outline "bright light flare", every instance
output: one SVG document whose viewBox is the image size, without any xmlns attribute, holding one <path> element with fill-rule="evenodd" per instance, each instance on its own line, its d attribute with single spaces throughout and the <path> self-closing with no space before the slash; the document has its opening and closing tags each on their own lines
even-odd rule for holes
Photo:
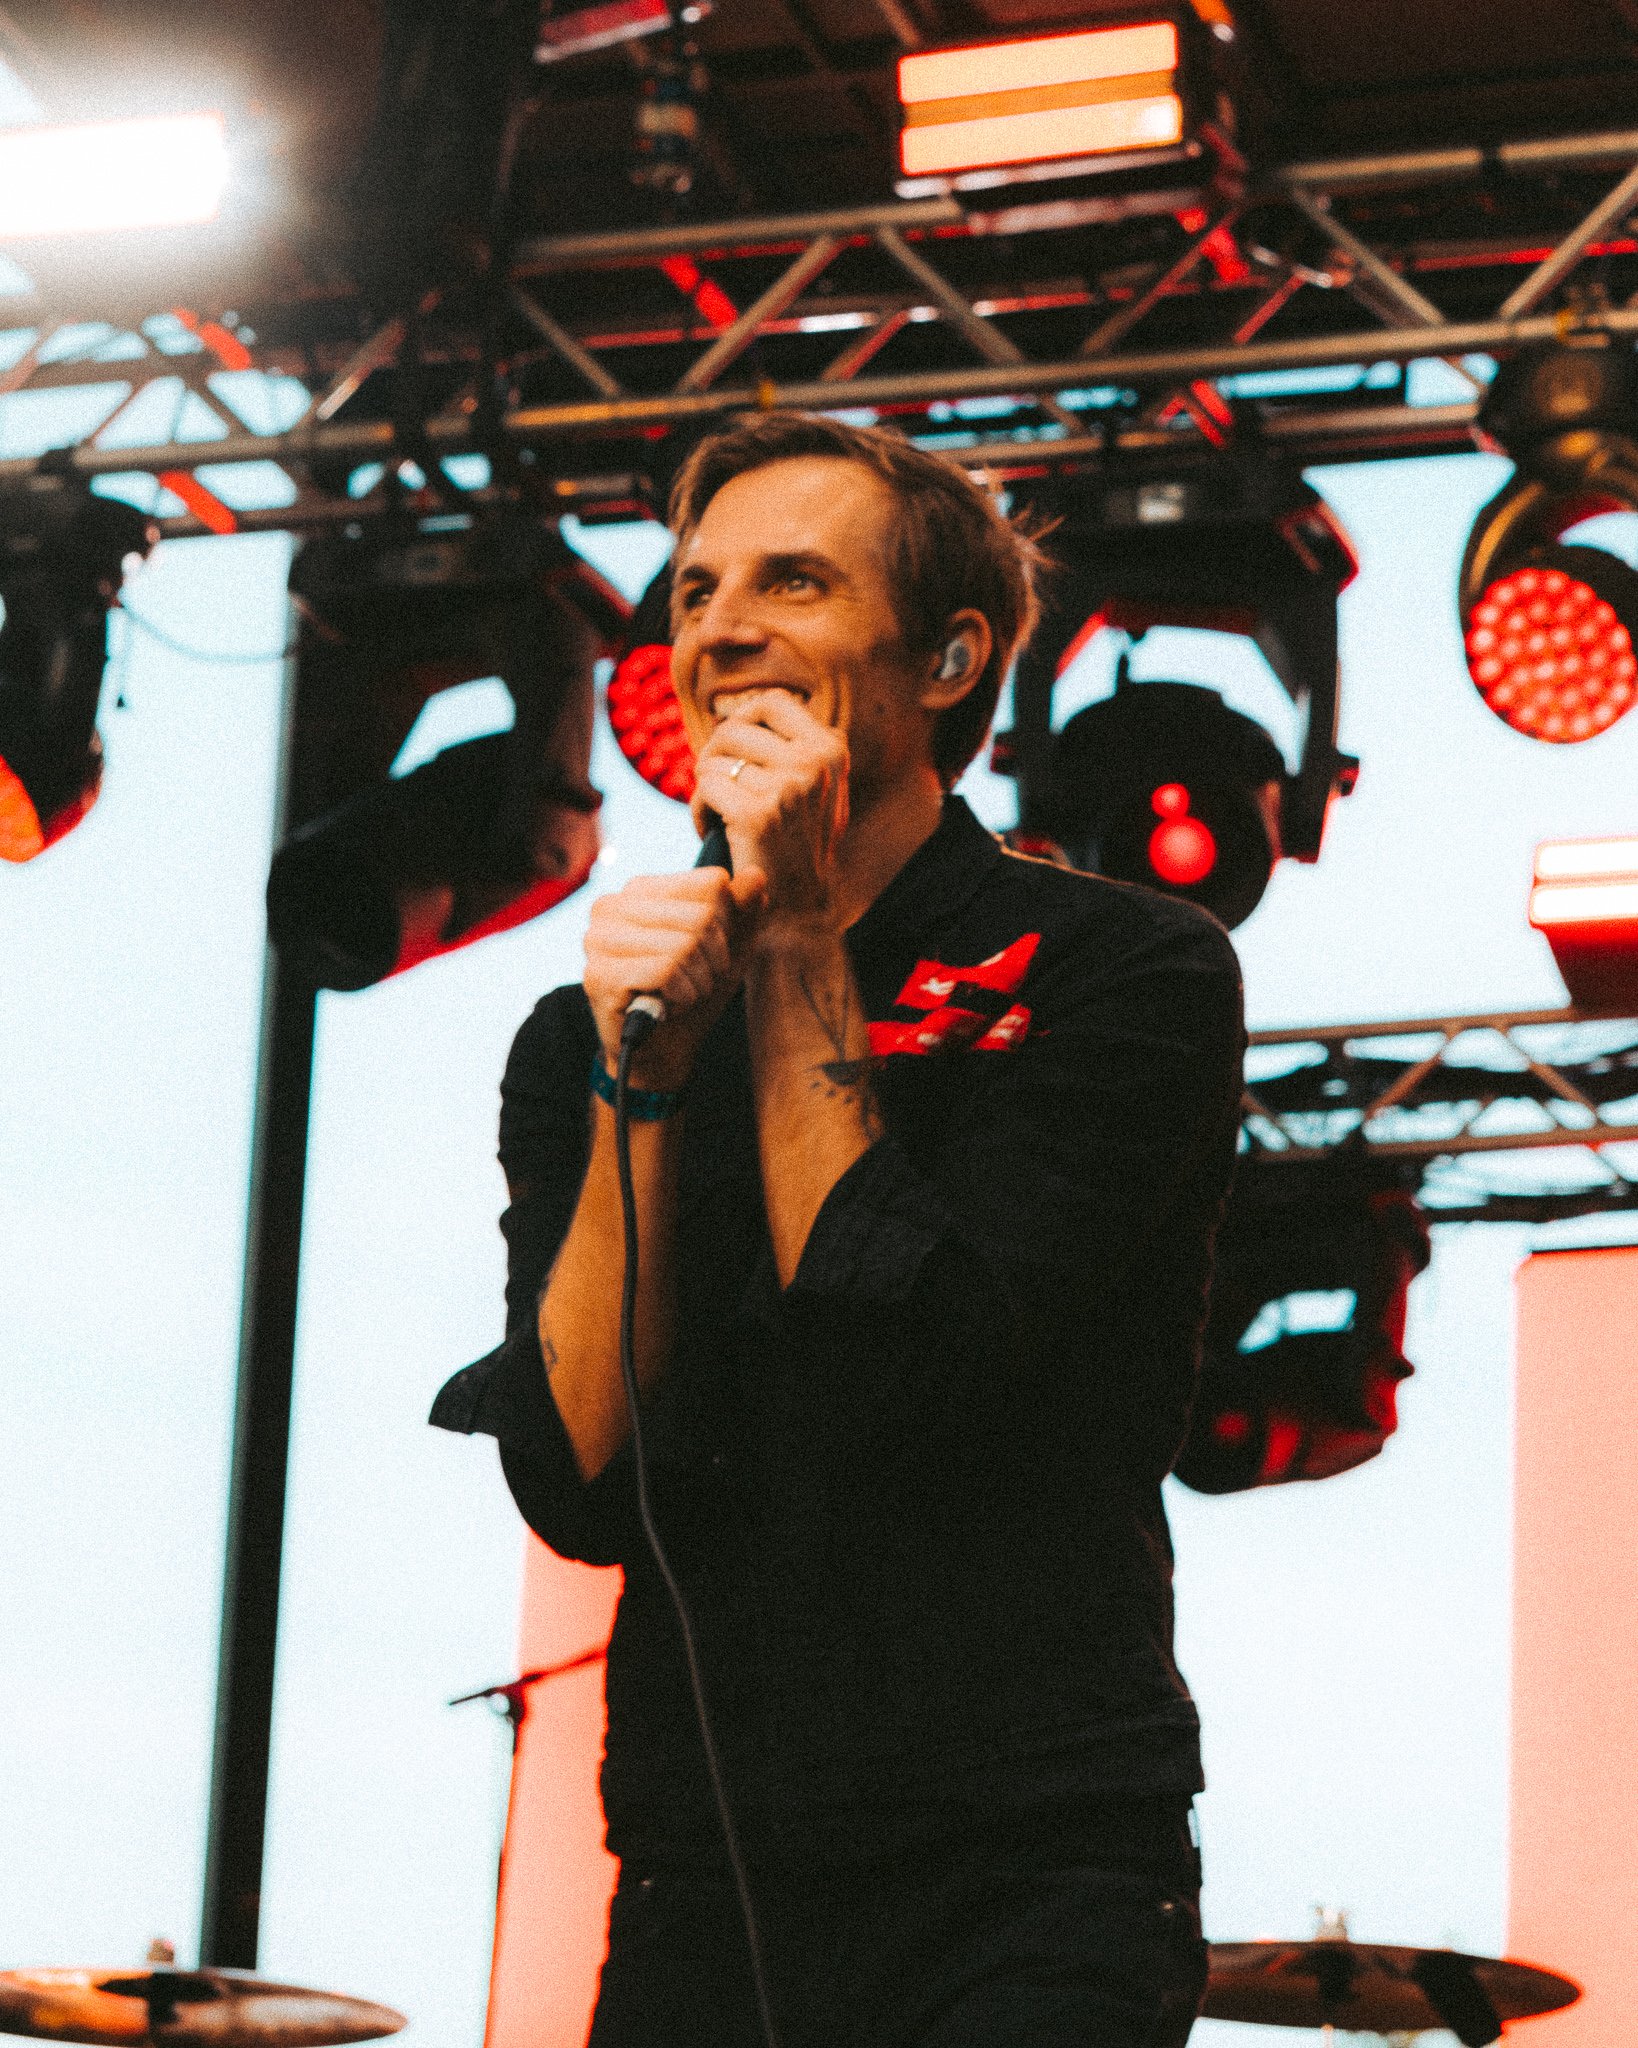
<svg viewBox="0 0 1638 2048">
<path fill-rule="evenodd" d="M 1535 855 L 1535 873 L 1537 881 L 1592 880 L 1632 877 L 1638 878 L 1638 836 L 1542 843 Z"/>
<path fill-rule="evenodd" d="M 1539 929 L 1571 925 L 1638 924 L 1638 877 L 1624 882 L 1570 886 L 1537 886 L 1531 895 L 1530 922 Z"/>
<path fill-rule="evenodd" d="M 1589 739 L 1606 729 L 1638 700 L 1638 663 L 1630 633 L 1613 606 L 1588 584 L 1558 568 L 1525 567 L 1491 583 L 1471 610 L 1465 644 L 1470 672 L 1487 706 L 1517 731 L 1548 742 L 1573 743 Z"/>
<path fill-rule="evenodd" d="M 1638 836 L 1595 840 L 1545 843 L 1537 849 L 1529 915 L 1532 926 L 1544 930 L 1613 925 L 1638 925 Z"/>
<path fill-rule="evenodd" d="M 899 95 L 904 106 L 974 94 L 1063 85 L 1174 70 L 1178 60 L 1178 33 L 1169 21 L 905 55 L 899 62 Z"/>
<path fill-rule="evenodd" d="M 230 171 L 225 122 L 220 114 L 210 113 L 19 129 L 0 134 L 0 240 L 200 224 L 217 216 Z"/>
<path fill-rule="evenodd" d="M 1179 45 L 1175 23 L 1161 21 L 908 55 L 899 62 L 899 95 L 906 122 L 901 137 L 901 168 L 912 175 L 1169 146 L 1183 139 L 1183 108 L 1176 89 Z"/>
<path fill-rule="evenodd" d="M 1638 1015 L 1638 834 L 1615 837 L 1544 843 L 1537 848 L 1529 912 L 1530 924 L 1545 937 L 1574 1006 L 1593 1013 Z"/>
</svg>

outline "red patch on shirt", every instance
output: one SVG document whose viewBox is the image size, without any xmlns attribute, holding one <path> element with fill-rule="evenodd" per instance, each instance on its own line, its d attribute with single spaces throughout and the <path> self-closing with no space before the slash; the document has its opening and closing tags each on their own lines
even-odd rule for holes
<svg viewBox="0 0 1638 2048">
<path fill-rule="evenodd" d="M 883 1021 L 869 1024 L 871 1053 L 878 1058 L 899 1054 L 922 1055 L 971 1047 L 981 1051 L 1010 1051 L 1025 1043 L 1031 1028 L 1031 1010 L 1016 1002 L 998 1013 L 994 1002 L 979 1008 L 950 1000 L 958 990 L 1005 998 L 1018 992 L 1040 942 L 1040 933 L 1028 933 L 974 967 L 920 960 L 896 999 L 896 1005 L 929 1013 L 911 1022 Z"/>
</svg>

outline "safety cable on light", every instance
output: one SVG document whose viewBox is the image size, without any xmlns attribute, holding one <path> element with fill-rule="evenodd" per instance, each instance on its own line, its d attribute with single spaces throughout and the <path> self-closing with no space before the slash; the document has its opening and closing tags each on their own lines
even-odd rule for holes
<svg viewBox="0 0 1638 2048">
<path fill-rule="evenodd" d="M 761 2030 L 767 2048 L 781 2048 L 767 1985 L 760 1933 L 748 1876 L 728 1797 L 708 1710 L 691 1614 L 666 1552 L 653 1515 L 635 1362 L 635 1321 L 639 1274 L 639 1232 L 630 1151 L 628 1087 L 630 1062 L 635 1045 L 652 1025 L 646 1017 L 637 1026 L 628 1014 L 617 1061 L 614 1108 L 617 1164 L 624 1232 L 624 1255 L 619 1342 L 620 1362 L 631 1436 L 639 1518 L 647 1544 L 670 1599 L 680 1630 L 695 1714 L 717 1814 L 736 1889 L 745 1934 Z"/>
</svg>

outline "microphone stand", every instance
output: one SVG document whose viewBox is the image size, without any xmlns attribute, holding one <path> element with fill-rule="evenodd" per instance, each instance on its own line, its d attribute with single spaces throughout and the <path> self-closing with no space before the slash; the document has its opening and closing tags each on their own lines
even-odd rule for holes
<svg viewBox="0 0 1638 2048">
<path fill-rule="evenodd" d="M 492 2048 L 493 1990 L 501 1943 L 504 1891 L 517 1788 L 517 1758 L 531 1690 L 536 1685 L 607 1660 L 607 1646 L 599 1646 L 549 1666 L 532 1669 L 507 1682 L 494 1684 L 449 1700 L 450 1707 L 485 1700 L 510 1728 L 511 1758 L 506 1813 L 497 1860 L 496 1893 L 489 1980 L 482 2048 Z"/>
</svg>

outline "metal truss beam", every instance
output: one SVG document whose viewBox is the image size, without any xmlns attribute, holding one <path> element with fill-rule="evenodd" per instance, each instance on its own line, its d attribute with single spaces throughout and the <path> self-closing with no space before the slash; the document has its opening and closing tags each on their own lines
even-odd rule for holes
<svg viewBox="0 0 1638 2048">
<path fill-rule="evenodd" d="M 1528 320 L 1364 332 L 1210 348 L 1137 352 L 1046 364 L 1026 361 L 857 377 L 845 383 L 820 380 L 713 387 L 648 396 L 604 396 L 513 410 L 501 423 L 509 442 L 540 449 L 698 423 L 775 406 L 914 411 L 971 398 L 1045 399 L 1059 411 L 1088 387 L 1175 386 L 1232 375 L 1498 351 L 1563 336 L 1563 322 L 1546 315 Z M 422 450 L 450 456 L 480 448 L 468 416 L 446 416 L 427 421 L 417 444 L 402 447 L 391 421 L 303 425 L 283 435 L 230 434 L 221 438 L 136 447 L 104 447 L 91 440 L 44 457 L 0 460 L 0 493 L 48 470 L 90 477 L 112 473 L 186 471 L 206 466 L 266 460 L 299 469 L 318 463 L 383 461 Z M 1190 459 L 1206 453 L 1175 432 L 1123 433 L 1118 417 L 1102 427 L 1095 412 L 1082 412 L 1082 434 L 979 440 L 951 451 L 974 468 L 1042 467 L 1122 452 Z M 1461 446 L 1474 408 L 1353 407 L 1334 417 L 1335 439 L 1355 452 L 1382 452 L 1362 445 L 1373 437 L 1404 453 L 1404 442 Z M 1312 443 L 1319 454 L 1331 436 L 1329 415 L 1315 409 L 1273 424 L 1272 439 Z M 1576 331 L 1638 336 L 1638 308 L 1620 308 L 1584 321 Z"/>
<path fill-rule="evenodd" d="M 1267 1166 L 1331 1158 L 1391 1162 L 1420 1177 L 1432 1220 L 1544 1221 L 1598 1211 L 1638 1210 L 1638 1019 L 1600 1019 L 1566 1009 L 1297 1028 L 1252 1033 L 1242 1124 L 1242 1149 Z M 1583 1175 L 1536 1175 L 1537 1186 L 1524 1186 L 1528 1154 L 1586 1155 Z M 1508 1185 L 1486 1187 L 1455 1165 L 1482 1156 L 1508 1160 Z"/>
<path fill-rule="evenodd" d="M 1085 191 L 1070 199 L 1008 201 L 986 214 L 948 198 L 533 240 L 517 251 L 511 294 L 513 375 L 533 377 L 532 391 L 487 429 L 499 447 L 532 450 L 558 492 L 583 504 L 586 479 L 645 468 L 650 444 L 716 419 L 769 406 L 869 410 L 948 444 L 962 460 L 1008 475 L 1119 458 L 1160 467 L 1214 460 L 1241 432 L 1307 459 L 1357 459 L 1471 446 L 1472 406 L 1411 407 L 1398 389 L 1224 399 L 1220 380 L 1444 358 L 1477 387 L 1469 360 L 1576 333 L 1638 336 L 1638 291 L 1622 302 L 1577 290 L 1580 267 L 1628 233 L 1638 212 L 1638 130 L 1536 142 L 1289 166 L 1242 193 Z M 144 353 L 110 357 L 106 329 L 73 361 L 49 360 L 47 327 L 0 382 L 0 394 L 79 382 L 130 386 L 178 376 L 232 429 L 224 438 L 110 448 L 111 414 L 70 449 L 0 463 L 0 493 L 22 489 L 43 467 L 86 477 L 274 461 L 295 479 L 297 500 L 277 518 L 246 512 L 240 524 L 306 527 L 370 514 L 333 490 L 337 467 L 475 450 L 475 415 L 447 396 L 432 418 L 407 416 L 395 380 L 407 345 L 421 350 L 408 387 L 448 390 L 470 380 L 478 341 L 431 295 L 417 313 L 340 344 L 288 340 L 256 353 L 210 322 L 185 318 L 217 351 L 178 357 L 132 329 Z M 1491 312 L 1453 319 L 1407 273 L 1419 260 L 1338 211 L 1348 194 L 1596 171 L 1605 164 L 1625 174 L 1545 253 L 1537 232 L 1485 245 L 1480 264 L 1527 269 Z M 311 399 L 294 430 L 265 436 L 240 429 L 207 382 L 216 370 L 246 363 L 301 376 Z M 1072 273 L 1093 246 L 1080 234 L 1171 211 L 1190 229 L 1181 252 L 1141 267 Z M 1254 211 L 1265 224 L 1273 209 L 1323 258 L 1274 256 L 1236 239 Z M 1188 297 L 1195 332 L 1216 320 L 1219 334 L 1179 347 L 1168 305 Z M 834 331 L 846 337 L 827 363 L 811 337 Z M 911 328 L 930 330 L 930 345 L 893 346 Z M 1370 312 L 1368 324 L 1347 318 L 1349 298 Z M 166 523 L 172 532 L 204 530 L 192 519 Z M 1088 324 L 1064 345 L 1078 307 Z"/>
</svg>

